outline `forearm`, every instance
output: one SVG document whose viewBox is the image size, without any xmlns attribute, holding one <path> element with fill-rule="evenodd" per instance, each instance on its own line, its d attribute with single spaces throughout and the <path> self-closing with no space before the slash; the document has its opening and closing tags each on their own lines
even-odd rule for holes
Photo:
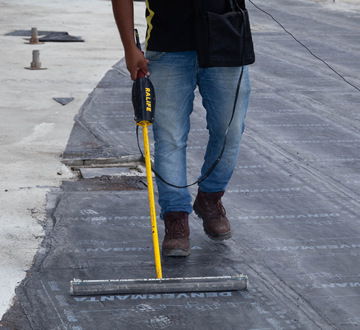
<svg viewBox="0 0 360 330">
<path fill-rule="evenodd" d="M 115 21 L 117 25 L 121 38 L 124 47 L 125 53 L 136 47 L 134 40 L 134 21 L 133 0 L 112 0 L 112 4 Z"/>
<path fill-rule="evenodd" d="M 125 52 L 125 58 L 128 70 L 131 76 L 131 80 L 135 80 L 137 76 L 139 70 L 142 70 L 145 75 L 149 76 L 150 74 L 147 65 L 148 61 L 145 58 L 142 52 L 137 48 L 134 37 L 134 17 L 133 0 L 112 0 L 113 11 L 115 20 L 119 31 L 124 48 Z"/>
</svg>

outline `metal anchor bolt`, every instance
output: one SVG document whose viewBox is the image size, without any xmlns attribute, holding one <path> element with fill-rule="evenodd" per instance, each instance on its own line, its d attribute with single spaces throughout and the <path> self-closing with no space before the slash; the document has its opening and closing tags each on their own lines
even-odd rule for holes
<svg viewBox="0 0 360 330">
<path fill-rule="evenodd" d="M 41 62 L 39 61 L 40 55 L 40 51 L 38 50 L 33 50 L 32 54 L 33 56 L 32 62 L 30 63 L 30 67 L 26 67 L 26 69 L 35 70 L 44 70 L 47 68 L 41 68 Z"/>
<path fill-rule="evenodd" d="M 41 67 L 41 63 L 39 61 L 40 54 L 39 50 L 33 50 L 33 61 L 31 63 L 31 68 L 34 69 L 40 69 Z"/>
<path fill-rule="evenodd" d="M 39 42 L 38 35 L 38 33 L 37 28 L 31 28 L 31 37 L 28 43 L 27 41 L 27 44 L 43 44 L 43 42 Z"/>
<path fill-rule="evenodd" d="M 31 31 L 31 35 L 30 44 L 38 44 L 39 42 L 38 36 L 37 33 L 37 28 L 32 28 Z"/>
</svg>

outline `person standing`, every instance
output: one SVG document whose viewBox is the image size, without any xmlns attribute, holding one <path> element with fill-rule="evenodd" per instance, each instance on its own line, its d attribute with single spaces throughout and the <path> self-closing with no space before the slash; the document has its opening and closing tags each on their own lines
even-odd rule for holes
<svg viewBox="0 0 360 330">
<path fill-rule="evenodd" d="M 124 47 L 126 64 L 132 80 L 136 79 L 138 71 L 142 70 L 151 81 L 156 91 L 156 112 L 153 128 L 155 144 L 154 166 L 157 173 L 166 181 L 177 186 L 187 186 L 186 167 L 186 151 L 188 135 L 190 128 L 190 116 L 193 110 L 194 92 L 197 85 L 202 98 L 202 103 L 206 111 L 207 128 L 210 133 L 201 173 L 202 177 L 206 173 L 219 156 L 222 150 L 226 131 L 232 115 L 238 82 L 242 67 L 200 67 L 196 50 L 196 42 L 193 19 L 195 10 L 194 0 L 171 1 L 159 0 L 146 0 L 146 13 L 147 27 L 145 56 L 136 46 L 134 39 L 133 0 L 112 0 L 113 12 Z M 238 95 L 235 113 L 227 134 L 225 149 L 220 161 L 207 178 L 199 183 L 198 193 L 193 206 L 191 196 L 187 188 L 176 188 L 165 183 L 157 177 L 156 180 L 159 194 L 160 216 L 165 221 L 165 235 L 161 252 L 165 256 L 188 256 L 190 252 L 188 215 L 193 211 L 202 219 L 205 233 L 213 240 L 224 240 L 232 237 L 231 228 L 221 201 L 228 183 L 233 173 L 238 156 L 251 89 L 248 68 L 244 65 L 242 79 Z M 217 13 L 227 12 L 228 0 L 197 0 L 209 10 Z"/>
</svg>

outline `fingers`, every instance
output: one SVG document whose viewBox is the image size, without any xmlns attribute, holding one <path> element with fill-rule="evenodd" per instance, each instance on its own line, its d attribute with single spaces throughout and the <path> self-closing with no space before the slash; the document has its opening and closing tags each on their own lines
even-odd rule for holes
<svg viewBox="0 0 360 330">
<path fill-rule="evenodd" d="M 147 65 L 149 61 L 144 59 L 145 60 L 141 63 L 140 68 L 146 76 L 150 76 L 150 73 Z"/>
<path fill-rule="evenodd" d="M 143 74 L 142 76 L 144 75 L 149 76 L 150 74 L 147 64 L 149 63 L 149 61 L 145 59 L 144 55 L 139 49 L 135 48 L 131 50 L 125 54 L 126 61 L 127 65 L 127 68 L 130 74 L 132 80 L 136 79 L 138 75 L 140 70 Z"/>
<path fill-rule="evenodd" d="M 150 76 L 150 74 L 148 70 L 145 74 L 144 72 L 145 71 L 139 68 L 135 71 L 130 72 L 131 79 L 134 81 L 135 80 L 140 77 Z"/>
<path fill-rule="evenodd" d="M 133 81 L 136 80 L 138 74 L 138 70 L 132 71 L 129 70 L 131 78 Z"/>
<path fill-rule="evenodd" d="M 147 76 L 150 76 L 150 73 L 146 64 L 138 67 L 134 70 L 128 69 L 130 73 L 131 79 L 134 80 L 138 77 L 138 76 L 140 69 L 142 73 Z"/>
</svg>

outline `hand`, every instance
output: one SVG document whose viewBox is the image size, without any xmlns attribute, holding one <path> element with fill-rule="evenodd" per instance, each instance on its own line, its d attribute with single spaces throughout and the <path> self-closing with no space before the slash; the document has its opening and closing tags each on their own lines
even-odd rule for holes
<svg viewBox="0 0 360 330">
<path fill-rule="evenodd" d="M 139 70 L 142 70 L 146 76 L 149 76 L 150 74 L 147 64 L 149 63 L 149 60 L 146 60 L 143 52 L 136 47 L 136 45 L 130 49 L 126 51 L 125 52 L 125 57 L 127 68 L 130 74 L 132 80 L 136 80 L 138 73 Z"/>
</svg>

